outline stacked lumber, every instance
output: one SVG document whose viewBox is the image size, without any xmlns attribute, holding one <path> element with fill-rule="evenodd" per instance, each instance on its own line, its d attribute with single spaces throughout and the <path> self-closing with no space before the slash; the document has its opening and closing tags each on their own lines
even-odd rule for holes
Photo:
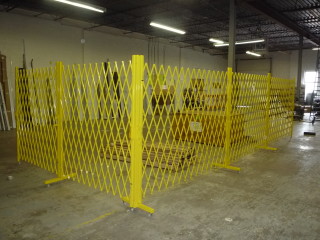
<svg viewBox="0 0 320 240">
<path fill-rule="evenodd" d="M 174 144 L 168 145 L 170 144 L 157 143 L 151 144 L 153 143 L 145 142 L 143 148 L 142 157 L 142 161 L 144 165 L 154 168 L 161 168 L 167 170 L 174 171 L 178 171 L 185 167 L 186 167 L 193 163 L 195 157 L 195 153 L 194 148 L 188 148 L 182 145 Z M 130 155 L 130 149 L 127 142 L 123 142 L 117 141 L 108 145 L 102 152 L 103 157 L 114 160 L 118 160 L 122 161 L 131 162 Z"/>
</svg>

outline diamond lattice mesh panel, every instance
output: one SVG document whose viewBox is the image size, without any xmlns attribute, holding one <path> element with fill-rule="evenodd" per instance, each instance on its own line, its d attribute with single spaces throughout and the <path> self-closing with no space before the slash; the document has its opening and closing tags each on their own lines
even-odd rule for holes
<svg viewBox="0 0 320 240">
<path fill-rule="evenodd" d="M 163 189 L 181 182 L 190 179 L 194 176 L 204 173 L 213 167 L 218 163 L 222 164 L 224 160 L 225 113 L 226 95 L 226 73 L 192 69 L 182 69 L 152 65 L 151 67 L 145 66 L 145 72 L 146 76 L 145 83 L 144 101 L 143 148 L 143 159 L 144 163 L 143 172 L 143 184 L 144 194 Z"/>
<path fill-rule="evenodd" d="M 268 127 L 268 141 L 274 141 L 284 136 L 290 135 L 292 131 L 294 102 L 294 94 L 295 88 L 294 81 L 280 78 L 273 77 L 271 78 L 270 97 L 270 111 L 269 115 L 270 117 L 270 121 Z"/>
<path fill-rule="evenodd" d="M 64 122 L 63 126 L 64 132 L 64 150 L 65 172 L 70 175 L 75 174 L 76 181 L 122 196 L 127 196 L 129 188 L 129 173 L 130 163 L 126 160 L 130 158 L 128 150 L 128 146 L 130 146 L 129 132 L 130 120 L 129 116 L 130 108 L 130 77 L 131 65 L 120 64 L 120 66 L 116 63 L 112 65 L 108 64 L 91 64 L 82 66 L 78 65 L 68 66 L 64 69 L 63 76 L 63 80 Z"/>
<path fill-rule="evenodd" d="M 55 108 L 56 109 L 55 86 L 54 78 L 55 74 L 55 70 L 52 68 L 44 68 L 40 69 L 28 70 L 21 69 L 16 72 L 17 79 L 16 80 L 16 115 L 17 127 L 18 149 L 18 161 L 22 160 L 34 164 L 51 172 L 56 173 L 57 171 L 56 156 L 57 150 L 56 140 L 57 138 Z"/>
<path fill-rule="evenodd" d="M 81 183 L 124 197 L 132 195 L 133 187 L 136 196 L 145 196 L 191 179 L 195 176 L 203 174 L 215 167 L 227 167 L 258 147 L 267 147 L 270 142 L 291 134 L 294 87 L 294 81 L 263 75 L 211 71 L 207 70 L 171 67 L 144 64 L 108 63 L 64 66 L 58 65 L 54 68 L 45 68 L 29 70 L 16 70 L 16 105 L 18 148 L 18 159 L 29 162 L 57 174 L 59 178 L 67 176 Z"/>
</svg>

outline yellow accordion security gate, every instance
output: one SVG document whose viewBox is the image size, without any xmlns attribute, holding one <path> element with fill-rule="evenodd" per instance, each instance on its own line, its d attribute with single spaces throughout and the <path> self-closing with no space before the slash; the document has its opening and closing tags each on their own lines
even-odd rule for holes
<svg viewBox="0 0 320 240">
<path fill-rule="evenodd" d="M 295 84 L 293 80 L 275 78 L 270 75 L 257 75 L 234 73 L 231 68 L 226 72 L 158 66 L 145 64 L 143 56 L 135 55 L 130 63 L 109 63 L 65 66 L 59 61 L 55 67 L 28 70 L 16 69 L 16 104 L 18 161 L 27 161 L 58 175 L 44 183 L 48 184 L 66 179 L 72 179 L 79 182 L 119 196 L 133 208 L 140 208 L 153 214 L 154 210 L 141 202 L 145 196 L 172 186 L 217 167 L 241 170 L 231 164 L 258 148 L 272 149 L 269 143 L 292 133 L 292 122 L 294 90 Z"/>
</svg>

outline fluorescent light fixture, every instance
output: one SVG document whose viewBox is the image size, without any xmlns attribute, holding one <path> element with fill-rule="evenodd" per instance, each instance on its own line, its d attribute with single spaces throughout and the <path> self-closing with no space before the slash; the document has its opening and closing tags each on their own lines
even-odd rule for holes
<svg viewBox="0 0 320 240">
<path fill-rule="evenodd" d="M 254 39 L 252 40 L 236 41 L 235 44 L 236 45 L 253 44 L 254 43 L 264 42 L 266 40 L 262 39 Z M 216 44 L 213 46 L 218 47 L 229 46 L 229 43 L 224 43 L 220 44 Z"/>
<path fill-rule="evenodd" d="M 106 9 L 101 7 L 95 6 L 88 4 L 75 1 L 63 0 L 52 0 L 54 1 L 67 4 L 78 7 L 94 11 L 102 13 L 106 12 Z"/>
<path fill-rule="evenodd" d="M 218 47 L 229 46 L 229 43 L 224 43 L 220 44 L 214 44 L 215 47 Z"/>
<path fill-rule="evenodd" d="M 314 51 L 319 50 L 320 50 L 320 47 L 316 47 L 318 48 L 312 48 L 312 50 L 316 50 Z"/>
<path fill-rule="evenodd" d="M 218 39 L 212 38 L 210 38 L 209 41 L 215 43 L 219 44 L 223 44 L 225 42 L 223 41 Z"/>
<path fill-rule="evenodd" d="M 262 39 L 254 39 L 252 40 L 237 41 L 236 44 L 237 45 L 247 44 L 258 43 L 263 42 L 266 40 Z"/>
<path fill-rule="evenodd" d="M 171 27 L 157 23 L 153 22 L 151 22 L 150 25 L 154 27 L 160 28 L 168 31 L 174 32 L 180 34 L 185 34 L 186 32 L 182 30 L 181 30 Z"/>
<path fill-rule="evenodd" d="M 246 51 L 246 54 L 252 55 L 257 57 L 261 57 L 261 54 L 256 53 L 251 51 Z"/>
</svg>

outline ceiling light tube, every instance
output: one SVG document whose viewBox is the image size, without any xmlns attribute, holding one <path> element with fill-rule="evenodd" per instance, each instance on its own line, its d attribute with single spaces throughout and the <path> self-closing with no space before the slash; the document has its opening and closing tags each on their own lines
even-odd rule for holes
<svg viewBox="0 0 320 240">
<path fill-rule="evenodd" d="M 218 39 L 212 38 L 210 38 L 209 41 L 215 43 L 219 44 L 223 44 L 225 42 L 223 41 Z"/>
<path fill-rule="evenodd" d="M 315 50 L 320 50 L 320 46 L 319 49 L 317 46 L 316 48 L 312 48 L 312 50 L 317 51 Z"/>
<path fill-rule="evenodd" d="M 215 47 L 218 47 L 229 46 L 229 43 L 224 43 L 220 44 L 214 44 Z"/>
<path fill-rule="evenodd" d="M 236 45 L 252 44 L 255 43 L 263 42 L 266 40 L 262 39 L 255 39 L 253 40 L 236 41 L 235 44 Z M 213 46 L 218 47 L 229 46 L 229 43 L 224 43 L 220 44 L 216 44 Z"/>
<path fill-rule="evenodd" d="M 168 26 L 153 22 L 151 22 L 150 25 L 154 27 L 160 28 L 168 31 L 174 32 L 180 34 L 185 34 L 186 32 L 182 30 L 178 29 Z"/>
<path fill-rule="evenodd" d="M 52 0 L 54 1 L 67 4 L 70 5 L 82 8 L 89 10 L 95 11 L 101 13 L 107 12 L 106 11 L 106 9 L 101 7 L 91 5 L 75 1 L 63 0 Z"/>
<path fill-rule="evenodd" d="M 261 54 L 256 53 L 251 51 L 246 51 L 246 54 L 252 55 L 257 57 L 261 57 Z"/>
<path fill-rule="evenodd" d="M 263 42 L 266 40 L 262 39 L 252 39 L 254 40 L 250 40 L 238 41 L 235 43 L 236 45 L 249 44 Z"/>
</svg>

